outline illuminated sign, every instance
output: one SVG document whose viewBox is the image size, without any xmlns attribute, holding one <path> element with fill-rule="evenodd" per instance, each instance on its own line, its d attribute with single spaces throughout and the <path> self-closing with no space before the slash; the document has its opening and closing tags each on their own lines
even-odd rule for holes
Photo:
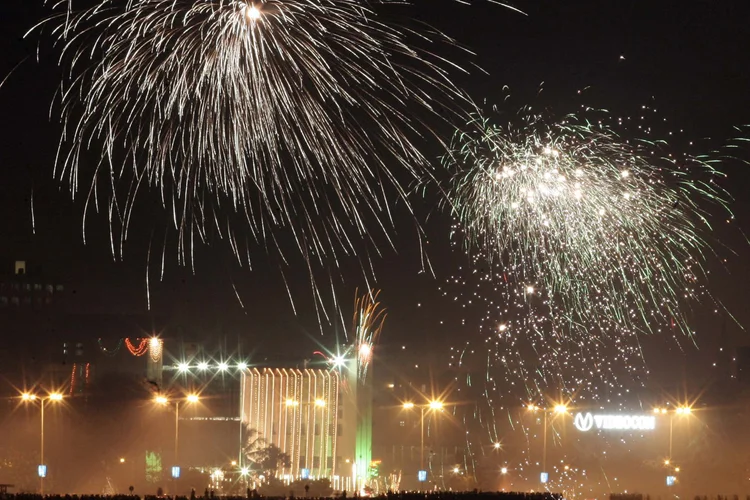
<svg viewBox="0 0 750 500">
<path fill-rule="evenodd" d="M 45 478 L 47 475 L 47 466 L 45 465 L 39 465 L 38 468 L 38 476 L 41 478 Z"/>
<path fill-rule="evenodd" d="M 674 476 L 667 476 L 666 479 L 666 483 L 668 487 L 674 486 L 676 482 L 676 477 Z"/>
<path fill-rule="evenodd" d="M 549 474 L 546 472 L 542 472 L 540 475 L 540 482 L 543 483 L 547 483 L 549 480 Z"/>
<path fill-rule="evenodd" d="M 179 466 L 173 466 L 171 469 L 172 477 L 176 479 L 177 479 L 180 477 L 180 473 L 181 471 Z"/>
<path fill-rule="evenodd" d="M 574 425 L 579 431 L 586 432 L 595 428 L 598 430 L 655 430 L 656 416 L 642 415 L 603 415 L 588 413 L 577 413 L 574 418 Z"/>
<path fill-rule="evenodd" d="M 310 475 L 310 470 L 305 468 L 306 469 L 301 469 L 301 479 L 305 480 L 309 479 Z"/>
<path fill-rule="evenodd" d="M 427 481 L 427 471 L 425 470 L 419 470 L 418 473 L 418 481 L 423 482 Z"/>
</svg>

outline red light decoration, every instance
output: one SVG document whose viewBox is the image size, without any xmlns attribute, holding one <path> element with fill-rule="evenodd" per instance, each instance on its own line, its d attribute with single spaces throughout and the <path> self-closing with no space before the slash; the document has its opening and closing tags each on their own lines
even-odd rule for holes
<svg viewBox="0 0 750 500">
<path fill-rule="evenodd" d="M 148 351 L 149 343 L 149 339 L 137 339 L 140 343 L 136 346 L 126 337 L 125 342 L 127 348 L 132 355 L 137 357 L 142 356 Z"/>
</svg>

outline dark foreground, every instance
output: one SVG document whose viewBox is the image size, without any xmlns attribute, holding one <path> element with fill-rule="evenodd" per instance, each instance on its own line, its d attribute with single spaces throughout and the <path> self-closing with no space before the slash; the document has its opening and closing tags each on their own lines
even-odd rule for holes
<svg viewBox="0 0 750 500">
<path fill-rule="evenodd" d="M 562 495 L 549 493 L 479 492 L 468 492 L 464 493 L 452 492 L 440 492 L 412 493 L 400 492 L 368 497 L 366 498 L 374 498 L 396 500 L 522 500 L 562 500 Z M 173 497 L 148 495 L 141 497 L 137 495 L 44 495 L 19 493 L 0 495 L 0 498 L 11 500 L 138 500 L 159 500 L 170 499 Z M 334 497 L 309 497 L 301 496 L 297 498 L 309 498 L 313 500 L 341 500 L 345 498 L 361 498 L 356 495 L 342 495 Z M 247 500 L 246 497 L 229 496 L 225 497 L 214 497 L 209 497 L 224 500 Z M 294 498 L 292 497 L 265 497 L 253 494 L 249 498 L 266 498 L 271 499 Z M 188 500 L 188 497 L 177 496 L 177 500 Z M 202 499 L 207 497 L 189 497 L 191 498 Z"/>
</svg>

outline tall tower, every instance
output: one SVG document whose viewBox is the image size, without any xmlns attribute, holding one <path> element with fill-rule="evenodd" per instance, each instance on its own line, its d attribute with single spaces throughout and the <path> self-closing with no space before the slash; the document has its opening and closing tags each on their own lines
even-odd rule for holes
<svg viewBox="0 0 750 500">
<path fill-rule="evenodd" d="M 349 369 L 351 384 L 355 389 L 355 396 L 357 409 L 356 424 L 355 455 L 355 467 L 357 482 L 357 490 L 361 489 L 368 484 L 370 466 L 372 459 L 372 408 L 373 394 L 371 365 L 372 347 L 369 343 L 364 343 L 356 347 L 356 354 L 351 365 L 356 365 L 355 369 Z"/>
<path fill-rule="evenodd" d="M 385 312 L 377 301 L 378 292 L 367 292 L 355 299 L 354 316 L 350 344 L 337 347 L 336 354 L 327 359 L 332 369 L 339 371 L 342 388 L 339 394 L 339 405 L 335 470 L 333 478 L 333 489 L 358 492 L 368 485 L 372 458 L 372 433 L 373 389 L 372 364 L 373 350 L 381 331 L 385 317 Z"/>
</svg>

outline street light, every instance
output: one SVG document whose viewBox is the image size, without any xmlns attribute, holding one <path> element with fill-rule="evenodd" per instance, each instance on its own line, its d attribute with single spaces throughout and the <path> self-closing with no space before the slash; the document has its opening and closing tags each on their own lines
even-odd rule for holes
<svg viewBox="0 0 750 500">
<path fill-rule="evenodd" d="M 438 400 L 434 400 L 424 405 L 419 405 L 421 415 L 420 418 L 420 426 L 421 430 L 420 435 L 420 442 L 421 446 L 420 451 L 420 470 L 424 470 L 424 422 L 425 410 L 440 411 L 444 408 L 444 403 Z M 402 406 L 403 408 L 408 410 L 416 407 L 415 403 L 411 402 L 405 402 Z"/>
<path fill-rule="evenodd" d="M 673 412 L 669 412 L 667 408 L 655 408 L 653 413 L 658 413 L 665 414 L 670 413 L 669 442 L 669 449 L 668 460 L 665 461 L 665 465 L 669 465 L 669 460 L 673 459 L 672 458 L 673 444 L 673 429 L 674 415 L 676 414 L 682 417 L 688 416 L 692 413 L 692 409 L 688 406 L 681 406 L 674 409 Z"/>
<path fill-rule="evenodd" d="M 543 461 L 542 465 L 543 471 L 541 472 L 546 472 L 547 450 L 547 430 L 548 424 L 547 419 L 548 413 L 552 412 L 556 415 L 563 415 L 568 413 L 568 407 L 564 404 L 558 404 L 554 406 L 552 410 L 546 409 L 534 404 L 528 404 L 526 407 L 528 412 L 533 412 L 542 411 L 544 419 L 543 422 Z"/>
<path fill-rule="evenodd" d="M 554 412 L 558 414 L 562 414 L 567 413 L 567 406 L 565 405 L 559 404 L 554 407 Z"/>
<path fill-rule="evenodd" d="M 501 447 L 501 443 L 499 442 L 495 442 L 493 446 L 496 449 L 500 449 Z"/>
<path fill-rule="evenodd" d="M 180 402 L 197 403 L 200 399 L 198 395 L 194 394 L 189 394 L 182 401 L 178 399 L 174 400 L 175 406 L 175 439 L 174 448 L 175 446 L 174 457 L 175 465 L 179 464 L 179 457 L 178 453 L 179 449 L 178 445 L 179 441 L 179 414 Z M 166 407 L 170 402 L 169 398 L 163 395 L 157 395 L 154 399 L 155 403 Z M 176 484 L 175 487 L 175 497 L 177 496 L 176 489 Z M 175 483 L 177 479 L 175 478 Z"/>
<path fill-rule="evenodd" d="M 54 392 L 49 394 L 45 397 L 40 397 L 32 393 L 23 393 L 21 396 L 22 401 L 27 402 L 33 402 L 39 399 L 40 403 L 40 418 L 41 422 L 40 431 L 40 465 L 44 467 L 44 410 L 46 401 L 57 402 L 62 401 L 63 395 L 57 392 Z M 40 474 L 40 494 L 44 496 L 44 476 Z"/>
</svg>

